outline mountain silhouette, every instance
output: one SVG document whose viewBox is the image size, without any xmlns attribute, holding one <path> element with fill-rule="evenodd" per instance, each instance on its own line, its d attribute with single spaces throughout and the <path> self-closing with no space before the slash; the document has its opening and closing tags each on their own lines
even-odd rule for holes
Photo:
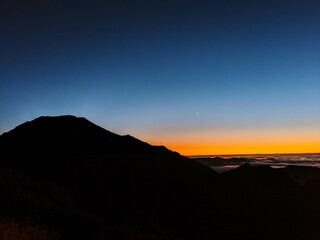
<svg viewBox="0 0 320 240">
<path fill-rule="evenodd" d="M 277 170 L 267 166 L 255 167 L 246 164 L 229 172 L 220 174 L 198 162 L 173 152 L 162 146 L 153 146 L 128 135 L 120 136 L 104 129 L 83 118 L 71 116 L 41 117 L 23 124 L 0 136 L 0 223 L 14 220 L 47 227 L 48 231 L 58 232 L 61 236 L 58 240 L 152 239 L 222 239 L 226 240 L 237 239 L 319 239 L 320 191 L 320 171 L 296 167 Z M 247 159 L 233 159 L 238 162 L 247 162 Z M 225 159 L 215 159 L 221 161 Z"/>
<path fill-rule="evenodd" d="M 3 134 L 0 138 L 4 151 L 18 154 L 20 153 L 25 154 L 30 153 L 35 154 L 39 153 L 62 154 L 85 154 L 118 153 L 128 152 L 133 153 L 152 153 L 161 151 L 165 153 L 171 152 L 164 147 L 154 147 L 129 135 L 121 136 L 106 130 L 81 117 L 69 116 L 60 116 L 56 117 L 40 117 L 32 121 L 24 123 L 12 130 Z"/>
<path fill-rule="evenodd" d="M 180 238 L 187 239 L 196 238 L 200 234 L 209 234 L 207 229 L 210 222 L 207 215 L 210 199 L 214 200 L 213 193 L 206 192 L 215 184 L 218 174 L 203 165 L 169 150 L 162 146 L 152 146 L 129 135 L 121 136 L 108 131 L 92 123 L 84 118 L 79 118 L 72 116 L 62 116 L 58 117 L 41 117 L 23 124 L 0 136 L 1 153 L 0 158 L 0 169 L 4 169 L 4 175 L 18 175 L 23 177 L 11 179 L 13 187 L 18 185 L 19 193 L 10 185 L 14 194 L 8 195 L 8 201 L 3 200 L 2 210 L 8 209 L 2 218 L 17 218 L 38 221 L 42 224 L 55 227 L 62 231 L 67 239 L 103 239 L 106 234 L 109 239 L 124 239 L 128 236 L 144 235 L 146 239 L 151 238 L 175 239 Z M 14 201 L 18 207 L 11 209 L 10 206 Z M 192 231 L 185 232 L 184 227 L 189 227 Z M 26 210 L 21 208 L 25 205 L 30 205 Z M 82 231 L 71 230 L 80 228 Z M 193 225 L 194 220 L 199 223 Z M 24 184 L 28 182 L 31 186 Z"/>
</svg>

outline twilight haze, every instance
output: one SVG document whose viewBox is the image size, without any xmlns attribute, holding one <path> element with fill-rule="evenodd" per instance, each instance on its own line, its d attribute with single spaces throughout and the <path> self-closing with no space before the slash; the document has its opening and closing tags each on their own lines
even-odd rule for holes
<svg viewBox="0 0 320 240">
<path fill-rule="evenodd" d="M 17 125 L 43 115 L 61 115 L 68 114 L 82 116 L 109 130 L 122 134 L 128 133 L 152 144 L 162 145 L 186 155 L 208 154 L 275 153 L 320 152 L 320 0 L 282 1 L 165 1 L 123 1 L 119 0 L 109 1 L 19 1 L 5 0 L 1 7 L 1 35 L 0 42 L 1 54 L 0 77 L 0 135 Z"/>
</svg>

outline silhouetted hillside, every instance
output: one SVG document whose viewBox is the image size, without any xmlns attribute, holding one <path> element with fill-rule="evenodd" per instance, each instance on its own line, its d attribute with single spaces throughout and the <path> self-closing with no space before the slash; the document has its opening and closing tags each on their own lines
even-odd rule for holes
<svg viewBox="0 0 320 240">
<path fill-rule="evenodd" d="M 79 118 L 72 116 L 61 116 L 59 117 L 40 117 L 32 121 L 20 125 L 11 131 L 2 135 L 0 139 L 3 151 L 18 154 L 52 154 L 56 155 L 63 154 L 79 155 L 88 154 L 115 153 L 119 154 L 128 153 L 138 153 L 143 154 L 159 152 L 166 154 L 171 153 L 163 147 L 153 147 L 148 144 L 128 135 L 124 136 L 120 136 L 104 129 L 92 123 L 84 118 Z"/>
<path fill-rule="evenodd" d="M 208 190 L 217 177 L 215 172 L 194 161 L 168 150 L 164 147 L 155 147 L 129 136 L 119 136 L 97 126 L 85 119 L 68 116 L 61 117 L 42 117 L 30 122 L 25 123 L 0 137 L 1 147 L 1 159 L 0 166 L 9 177 L 11 192 L 2 206 L 9 208 L 10 202 L 14 202 L 17 207 L 10 210 L 3 217 L 30 218 L 41 223 L 61 229 L 68 239 L 100 239 L 105 235 L 114 239 L 123 239 L 127 236 L 145 236 L 145 238 L 186 238 L 208 232 L 201 229 L 210 223 L 205 206 L 209 206 Z M 185 226 L 194 230 L 190 232 L 184 231 Z M 199 223 L 193 225 L 194 220 Z M 70 224 L 75 226 L 70 229 Z M 22 210 L 27 205 L 26 209 Z"/>
<path fill-rule="evenodd" d="M 314 180 L 319 179 L 320 179 L 320 168 L 303 166 L 295 166 L 291 165 L 279 170 L 284 172 L 293 179 L 293 180 L 301 185 L 303 185 Z"/>
<path fill-rule="evenodd" d="M 95 125 L 84 118 L 70 116 L 42 117 L 23 124 L 0 137 L 0 222 L 10 222 L 13 217 L 18 222 L 45 226 L 54 235 L 61 232 L 61 239 L 98 239 L 252 239 L 319 239 L 320 183 L 317 179 L 318 171 L 313 171 L 313 176 L 308 183 L 302 186 L 290 179 L 300 175 L 299 168 L 277 170 L 270 167 L 253 167 L 247 164 L 229 172 L 220 174 L 193 160 L 182 156 L 163 147 L 155 147 L 129 136 L 119 136 Z"/>
</svg>

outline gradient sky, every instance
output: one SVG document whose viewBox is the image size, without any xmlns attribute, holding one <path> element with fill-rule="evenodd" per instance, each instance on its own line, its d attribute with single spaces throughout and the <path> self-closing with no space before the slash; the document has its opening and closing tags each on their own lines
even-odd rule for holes
<svg viewBox="0 0 320 240">
<path fill-rule="evenodd" d="M 23 1 L 5 0 L 0 10 L 0 134 L 24 122 L 43 115 L 61 115 L 68 114 L 85 117 L 102 127 L 120 134 L 130 134 L 152 144 L 164 145 L 185 155 L 202 154 L 269 153 L 294 152 L 320 152 L 320 1 L 280 1 L 258 1 L 184 1 L 172 0 L 120 1 L 45 1 L 41 0 Z"/>
</svg>

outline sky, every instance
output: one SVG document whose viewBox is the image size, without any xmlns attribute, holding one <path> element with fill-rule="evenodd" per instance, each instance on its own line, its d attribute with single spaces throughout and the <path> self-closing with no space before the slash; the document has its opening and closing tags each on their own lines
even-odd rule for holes
<svg viewBox="0 0 320 240">
<path fill-rule="evenodd" d="M 245 0 L 241 1 L 146 0 L 82 1 L 5 0 L 0 11 L 0 134 L 7 131 L 24 122 L 42 116 L 71 115 L 81 116 L 115 133 L 132 135 L 151 144 L 165 146 L 184 155 L 320 152 L 320 1 Z"/>
</svg>

